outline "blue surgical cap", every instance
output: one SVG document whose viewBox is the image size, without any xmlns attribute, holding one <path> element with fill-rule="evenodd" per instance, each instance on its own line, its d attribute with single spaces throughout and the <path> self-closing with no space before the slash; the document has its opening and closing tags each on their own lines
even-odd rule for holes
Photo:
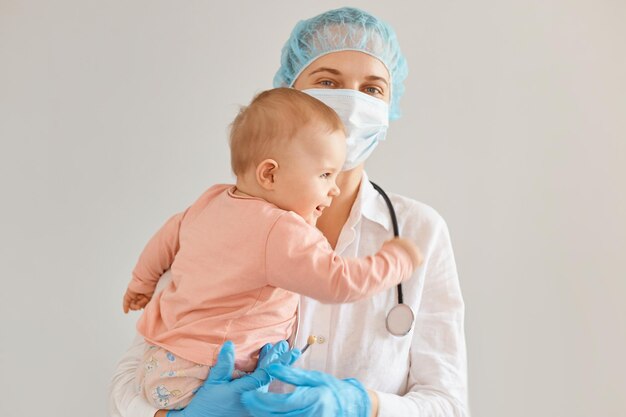
<svg viewBox="0 0 626 417">
<path fill-rule="evenodd" d="M 282 50 L 281 65 L 274 78 L 273 87 L 291 87 L 303 70 L 316 59 L 329 53 L 350 50 L 364 52 L 378 59 L 386 66 L 391 78 L 390 120 L 397 119 L 400 115 L 399 100 L 404 92 L 403 82 L 408 73 L 408 67 L 405 59 L 401 52 L 395 33 L 389 25 L 364 11 L 356 8 L 345 7 L 339 9 L 331 10 L 309 19 L 301 21 L 295 26 L 288 40 Z"/>
</svg>

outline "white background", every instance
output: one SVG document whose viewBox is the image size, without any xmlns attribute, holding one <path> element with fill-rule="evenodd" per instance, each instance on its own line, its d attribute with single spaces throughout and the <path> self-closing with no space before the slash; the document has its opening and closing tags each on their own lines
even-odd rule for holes
<svg viewBox="0 0 626 417">
<path fill-rule="evenodd" d="M 371 1 L 352 2 L 394 25 L 411 69 L 402 105 L 404 113 L 367 165 L 370 176 L 388 190 L 412 197 L 435 207 L 449 222 L 466 303 L 471 405 L 475 417 L 623 417 L 626 413 L 626 275 L 622 264 L 626 247 L 626 2 L 605 0 Z M 109 0 L 37 1 L 0 0 L 0 179 L 1 183 L 0 250 L 2 293 L 0 300 L 0 414 L 8 416 L 106 416 L 106 388 L 115 363 L 131 340 L 137 315 L 124 316 L 121 311 L 122 295 L 139 252 L 152 234 L 168 216 L 186 207 L 211 183 L 231 181 L 225 129 L 240 105 L 271 84 L 282 46 L 296 21 L 344 4 L 338 2 Z"/>
</svg>

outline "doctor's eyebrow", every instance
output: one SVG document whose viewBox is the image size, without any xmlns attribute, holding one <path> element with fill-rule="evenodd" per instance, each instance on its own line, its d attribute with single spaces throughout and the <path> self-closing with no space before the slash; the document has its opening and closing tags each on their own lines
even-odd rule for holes
<svg viewBox="0 0 626 417">
<path fill-rule="evenodd" d="M 311 71 L 307 76 L 311 76 L 317 73 L 323 72 L 327 72 L 336 75 L 342 75 L 342 73 L 338 70 L 333 68 L 327 67 L 321 67 Z M 388 86 L 389 84 L 388 80 L 385 78 L 380 76 L 374 75 L 369 75 L 364 78 L 368 81 L 380 81 L 384 83 L 384 84 Z"/>
<path fill-rule="evenodd" d="M 364 78 L 369 81 L 380 81 L 384 82 L 387 86 L 389 85 L 388 80 L 383 77 L 378 76 L 374 75 L 371 75 Z"/>
<path fill-rule="evenodd" d="M 341 72 L 338 70 L 333 68 L 325 67 L 321 67 L 319 68 L 314 70 L 308 74 L 310 76 L 320 72 L 327 72 L 331 73 L 335 75 L 341 75 Z"/>
</svg>

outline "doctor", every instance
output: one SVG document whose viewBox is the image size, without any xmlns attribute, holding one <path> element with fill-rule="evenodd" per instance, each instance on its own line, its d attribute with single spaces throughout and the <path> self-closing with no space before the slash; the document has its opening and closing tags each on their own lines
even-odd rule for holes
<svg viewBox="0 0 626 417">
<path fill-rule="evenodd" d="M 468 416 L 466 357 L 464 330 L 464 307 L 447 225 L 435 210 L 414 200 L 391 194 L 390 198 L 398 219 L 400 236 L 412 239 L 423 252 L 424 262 L 403 288 L 404 301 L 415 314 L 411 329 L 403 336 L 391 335 L 386 325 L 387 314 L 399 301 L 395 288 L 354 304 L 326 305 L 304 297 L 301 303 L 299 329 L 295 346 L 304 347 L 310 334 L 318 339 L 296 363 L 297 369 L 278 364 L 268 367 L 270 375 L 298 387 L 291 394 L 256 392 L 254 383 L 230 381 L 228 377 L 219 381 L 208 381 L 185 411 L 168 413 L 185 417 L 208 416 L 356 416 L 403 417 Z M 337 110 L 349 131 L 347 162 L 337 181 L 341 193 L 319 219 L 317 226 L 341 256 L 365 256 L 374 252 L 394 234 L 390 213 L 382 196 L 373 188 L 364 170 L 365 161 L 385 134 L 388 121 L 400 117 L 399 100 L 404 90 L 403 83 L 408 71 L 394 32 L 387 24 L 359 9 L 340 8 L 297 23 L 282 51 L 281 65 L 274 79 L 274 86 L 290 86 L 307 92 Z M 118 365 L 111 383 L 110 414 L 117 417 L 153 417 L 167 414 L 148 405 L 134 389 L 133 377 L 143 350 L 143 341 L 138 337 Z M 222 364 L 228 369 L 233 347 L 227 344 L 220 356 Z M 228 412 L 213 407 L 226 398 L 234 402 Z"/>
</svg>

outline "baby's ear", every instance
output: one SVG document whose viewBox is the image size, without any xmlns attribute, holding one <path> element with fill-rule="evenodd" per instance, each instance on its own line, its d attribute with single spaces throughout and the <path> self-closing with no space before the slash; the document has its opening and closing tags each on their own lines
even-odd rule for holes
<svg viewBox="0 0 626 417">
<path fill-rule="evenodd" d="M 255 171 L 257 183 L 264 189 L 267 190 L 273 190 L 274 188 L 275 180 L 274 176 L 278 168 L 278 164 L 275 160 L 271 159 L 266 159 L 257 165 L 256 172 Z"/>
</svg>

